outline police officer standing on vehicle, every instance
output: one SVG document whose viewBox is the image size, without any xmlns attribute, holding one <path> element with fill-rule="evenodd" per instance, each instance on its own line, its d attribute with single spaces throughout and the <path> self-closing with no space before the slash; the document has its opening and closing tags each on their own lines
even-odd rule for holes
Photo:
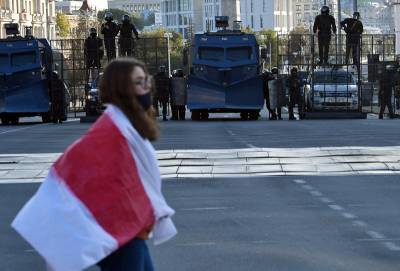
<svg viewBox="0 0 400 271">
<path fill-rule="evenodd" d="M 169 77 L 166 71 L 166 67 L 163 65 L 159 67 L 159 69 L 158 73 L 154 76 L 154 79 L 156 87 L 155 100 L 155 104 L 158 108 L 158 104 L 161 103 L 162 109 L 163 121 L 167 121 L 167 110 L 168 102 L 170 94 L 170 82 Z"/>
<path fill-rule="evenodd" d="M 116 46 L 115 39 L 119 32 L 119 28 L 117 24 L 113 21 L 113 14 L 110 12 L 106 12 L 105 15 L 105 20 L 106 22 L 102 24 L 101 28 L 101 32 L 104 36 L 104 40 L 108 61 L 109 61 L 115 58 L 116 58 Z"/>
<path fill-rule="evenodd" d="M 133 55 L 134 45 L 134 41 L 133 34 L 135 35 L 136 39 L 139 39 L 139 35 L 136 28 L 133 23 L 131 23 L 129 15 L 123 15 L 122 19 L 122 23 L 119 25 L 120 33 L 119 43 L 120 47 L 120 56 L 131 56 Z"/>
<path fill-rule="evenodd" d="M 303 99 L 301 87 L 302 87 L 302 83 L 298 76 L 298 69 L 294 66 L 291 70 L 290 75 L 288 79 L 287 85 L 289 90 L 289 120 L 293 120 L 297 119 L 294 116 L 293 110 L 295 105 L 297 104 L 298 106 L 298 110 L 300 119 L 304 119 L 303 103 Z"/>
<path fill-rule="evenodd" d="M 321 14 L 316 16 L 313 27 L 313 32 L 318 35 L 319 56 L 321 65 L 328 65 L 328 57 L 330 44 L 332 33 L 336 34 L 337 29 L 336 28 L 335 20 L 333 16 L 329 14 L 329 7 L 324 5 L 321 9 Z"/>
<path fill-rule="evenodd" d="M 346 33 L 346 64 L 350 64 L 349 63 L 350 50 L 352 53 L 353 65 L 356 65 L 358 72 L 359 70 L 360 47 L 361 39 L 361 35 L 363 32 L 363 25 L 360 19 L 360 12 L 353 12 L 353 18 L 347 18 L 340 23 L 342 27 Z"/>
<path fill-rule="evenodd" d="M 63 82 L 59 77 L 57 71 L 53 71 L 51 75 L 50 86 L 50 94 L 51 108 L 51 112 L 53 123 L 62 123 L 62 121 L 66 119 L 66 90 Z"/>
<path fill-rule="evenodd" d="M 379 119 L 383 119 L 383 117 L 386 107 L 388 107 L 389 115 L 390 119 L 394 118 L 394 114 L 392 104 L 392 98 L 394 83 L 394 75 L 396 71 L 395 67 L 392 65 L 388 65 L 385 67 L 383 67 L 383 74 L 381 74 L 379 82 L 380 89 L 379 90 L 380 104 L 380 108 Z"/>
<path fill-rule="evenodd" d="M 84 47 L 84 51 L 86 62 L 86 77 L 88 81 L 89 77 L 89 73 L 90 69 L 95 69 L 93 68 L 100 69 L 101 67 L 101 60 L 104 54 L 103 43 L 102 39 L 97 36 L 97 32 L 96 28 L 91 28 L 89 37 L 86 38 Z"/>
</svg>

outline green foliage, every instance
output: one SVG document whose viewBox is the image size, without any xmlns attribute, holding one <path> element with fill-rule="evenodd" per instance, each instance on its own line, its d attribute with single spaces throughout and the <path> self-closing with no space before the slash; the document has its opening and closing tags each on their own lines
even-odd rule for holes
<svg viewBox="0 0 400 271">
<path fill-rule="evenodd" d="M 61 13 L 57 13 L 56 18 L 56 27 L 58 28 L 59 32 L 59 36 L 63 37 L 67 37 L 69 35 L 70 25 L 68 20 L 65 14 Z"/>
<path fill-rule="evenodd" d="M 263 29 L 260 31 L 255 33 L 257 40 L 257 41 L 260 46 L 264 46 L 267 50 L 268 54 L 270 54 L 269 58 L 266 59 L 267 64 L 271 63 L 271 68 L 278 65 L 278 42 L 277 32 L 274 31 L 269 29 Z M 270 51 L 271 48 L 271 53 Z"/>
<path fill-rule="evenodd" d="M 118 23 L 121 22 L 123 15 L 129 15 L 132 23 L 133 23 L 138 30 L 142 30 L 145 24 L 145 19 L 141 16 L 139 16 L 135 13 L 130 13 L 126 11 L 119 9 L 109 9 L 107 10 L 103 10 L 98 12 L 97 17 L 99 21 L 99 23 L 103 23 L 104 21 L 104 17 L 106 12 L 110 12 L 113 14 L 114 22 Z"/>
</svg>

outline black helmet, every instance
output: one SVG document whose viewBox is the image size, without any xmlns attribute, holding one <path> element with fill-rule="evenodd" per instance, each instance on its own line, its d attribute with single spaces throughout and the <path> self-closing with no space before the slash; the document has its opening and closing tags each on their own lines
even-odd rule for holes
<svg viewBox="0 0 400 271">
<path fill-rule="evenodd" d="M 298 72 L 298 71 L 297 67 L 293 67 L 290 71 L 291 74 L 297 74 Z"/>
<path fill-rule="evenodd" d="M 96 36 L 97 34 L 97 29 L 95 28 L 90 28 L 89 33 L 91 36 Z"/>
<path fill-rule="evenodd" d="M 279 69 L 277 67 L 273 67 L 271 70 L 271 73 L 274 74 L 279 74 Z"/>
<path fill-rule="evenodd" d="M 106 12 L 105 15 L 105 20 L 108 21 L 113 21 L 113 14 L 110 12 Z"/>
<path fill-rule="evenodd" d="M 184 74 L 182 69 L 175 69 L 174 71 L 173 69 L 172 76 L 175 77 L 184 77 Z"/>
<path fill-rule="evenodd" d="M 164 65 L 160 65 L 158 69 L 160 73 L 161 72 L 166 72 L 166 66 Z"/>
<path fill-rule="evenodd" d="M 122 16 L 122 22 L 129 22 L 130 20 L 130 19 L 129 15 L 126 14 Z"/>
<path fill-rule="evenodd" d="M 358 20 L 360 17 L 360 13 L 356 11 L 356 12 L 353 13 L 353 18 Z"/>
<path fill-rule="evenodd" d="M 330 10 L 328 6 L 323 6 L 321 9 L 321 14 L 329 14 Z"/>
</svg>

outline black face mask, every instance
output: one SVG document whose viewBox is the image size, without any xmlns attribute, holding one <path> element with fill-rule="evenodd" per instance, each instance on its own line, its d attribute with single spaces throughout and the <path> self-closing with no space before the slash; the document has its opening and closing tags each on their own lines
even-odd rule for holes
<svg viewBox="0 0 400 271">
<path fill-rule="evenodd" d="M 150 108 L 151 104 L 151 94 L 149 91 L 148 93 L 141 95 L 136 95 L 136 97 L 139 103 L 144 109 L 146 111 Z"/>
</svg>

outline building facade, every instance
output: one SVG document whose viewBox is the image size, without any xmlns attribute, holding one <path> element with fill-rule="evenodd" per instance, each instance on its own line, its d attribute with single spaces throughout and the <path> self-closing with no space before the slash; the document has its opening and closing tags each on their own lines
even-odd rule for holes
<svg viewBox="0 0 400 271">
<path fill-rule="evenodd" d="M 55 2 L 52 0 L 26 0 L 22 1 L 18 0 L 0 0 L 0 38 L 4 38 L 6 37 L 4 25 L 8 23 L 18 23 L 21 35 L 25 35 L 25 27 L 32 27 L 34 37 L 53 39 L 56 39 L 55 18 L 56 14 L 55 9 Z"/>
<path fill-rule="evenodd" d="M 154 12 L 158 12 L 160 11 L 161 1 L 159 0 L 114 0 L 108 2 L 109 4 L 109 8 L 121 9 L 130 13 L 141 13 Z"/>
<path fill-rule="evenodd" d="M 192 27 L 194 33 L 209 31 L 215 31 L 215 16 L 224 15 L 229 17 L 229 25 L 233 26 L 233 21 L 240 20 L 240 4 L 239 0 L 161 0 L 161 14 L 163 27 L 179 32 L 187 39 L 189 29 Z"/>
<path fill-rule="evenodd" d="M 324 0 L 293 0 L 292 9 L 293 19 L 293 23 L 294 27 L 299 27 L 309 29 L 311 30 L 316 16 L 320 13 L 321 8 L 324 4 Z M 336 22 L 338 18 L 337 0 L 326 0 L 326 4 L 330 9 L 330 14 L 335 17 Z"/>
<path fill-rule="evenodd" d="M 258 31 L 265 28 L 270 29 L 274 29 L 275 25 L 274 20 L 274 0 L 240 0 L 240 16 L 243 26 L 250 28 L 255 31 Z"/>
</svg>

